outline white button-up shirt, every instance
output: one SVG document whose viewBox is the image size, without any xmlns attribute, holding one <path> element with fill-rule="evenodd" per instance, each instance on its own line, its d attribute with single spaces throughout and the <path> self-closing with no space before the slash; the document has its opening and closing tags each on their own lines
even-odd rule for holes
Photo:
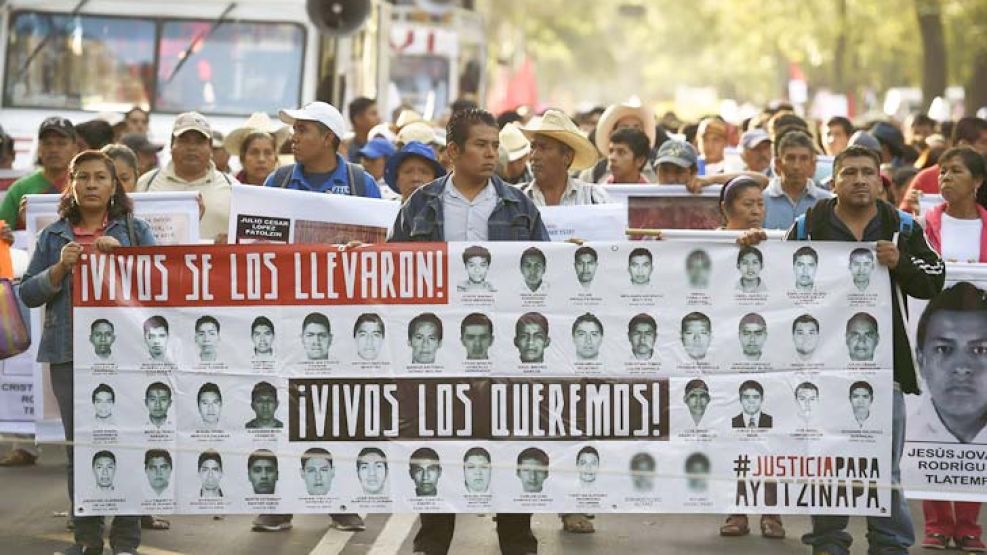
<svg viewBox="0 0 987 555">
<path fill-rule="evenodd" d="M 488 180 L 487 184 L 472 201 L 468 200 L 456 187 L 451 177 L 442 193 L 443 225 L 444 236 L 446 241 L 488 241 L 488 221 L 497 204 L 498 197 L 492 182 Z"/>
</svg>

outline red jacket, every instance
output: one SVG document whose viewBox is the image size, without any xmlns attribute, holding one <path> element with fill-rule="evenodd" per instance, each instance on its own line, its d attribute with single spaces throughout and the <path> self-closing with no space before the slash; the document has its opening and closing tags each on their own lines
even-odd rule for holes
<svg viewBox="0 0 987 555">
<path fill-rule="evenodd" d="M 938 253 L 942 253 L 941 242 L 941 236 L 942 214 L 949 204 L 945 202 L 932 208 L 923 215 L 925 222 L 924 228 L 930 247 Z M 983 263 L 987 261 L 987 210 L 978 204 L 976 206 L 982 224 L 982 228 L 980 240 L 980 251 L 979 262 Z"/>
</svg>

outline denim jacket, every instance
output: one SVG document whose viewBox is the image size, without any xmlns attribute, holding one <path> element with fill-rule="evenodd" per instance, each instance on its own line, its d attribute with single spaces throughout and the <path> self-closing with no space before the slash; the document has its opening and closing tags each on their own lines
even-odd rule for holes
<svg viewBox="0 0 987 555">
<path fill-rule="evenodd" d="M 73 227 L 66 219 L 62 218 L 43 229 L 38 238 L 37 244 L 28 268 L 22 279 L 19 291 L 22 302 L 32 308 L 45 305 L 46 309 L 37 361 L 56 364 L 71 362 L 73 358 L 72 293 L 70 274 L 57 286 L 52 285 L 50 279 L 51 267 L 59 262 L 62 248 L 74 239 Z M 123 246 L 131 246 L 125 218 L 117 218 L 108 223 L 103 235 L 114 237 Z M 133 218 L 133 232 L 140 246 L 155 245 L 155 239 L 149 225 L 144 220 Z"/>
<path fill-rule="evenodd" d="M 488 220 L 488 241 L 551 241 L 536 206 L 519 189 L 506 185 L 499 177 L 493 176 L 492 182 L 497 194 L 497 203 Z M 388 238 L 388 242 L 444 242 L 442 194 L 450 179 L 449 174 L 419 188 L 406 202 L 399 213 Z"/>
</svg>

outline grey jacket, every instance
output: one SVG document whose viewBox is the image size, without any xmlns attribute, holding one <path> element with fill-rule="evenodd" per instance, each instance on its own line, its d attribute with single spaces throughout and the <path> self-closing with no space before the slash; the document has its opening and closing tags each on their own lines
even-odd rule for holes
<svg viewBox="0 0 987 555">
<path fill-rule="evenodd" d="M 74 239 L 73 227 L 66 219 L 62 218 L 46 227 L 39 235 L 36 247 L 28 268 L 22 279 L 19 291 L 22 302 L 29 307 L 33 308 L 45 305 L 46 309 L 37 361 L 56 364 L 71 362 L 73 358 L 72 291 L 70 274 L 57 286 L 51 284 L 50 277 L 51 267 L 59 262 L 62 248 Z M 115 237 L 124 246 L 131 246 L 125 218 L 118 218 L 109 222 L 103 235 Z M 144 220 L 133 218 L 133 232 L 139 246 L 155 245 L 155 239 L 149 225 Z"/>
</svg>

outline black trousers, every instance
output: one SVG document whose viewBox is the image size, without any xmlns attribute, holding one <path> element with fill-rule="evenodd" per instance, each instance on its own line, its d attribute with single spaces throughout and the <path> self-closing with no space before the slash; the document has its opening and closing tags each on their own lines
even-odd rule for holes
<svg viewBox="0 0 987 555">
<path fill-rule="evenodd" d="M 530 524 L 532 514 L 497 513 L 497 531 L 500 548 L 503 555 L 523 555 L 537 553 L 537 541 L 532 532 Z M 448 513 L 424 514 L 420 515 L 421 527 L 414 540 L 414 551 L 420 551 L 430 555 L 444 555 L 448 553 L 454 532 L 456 514 Z"/>
</svg>

